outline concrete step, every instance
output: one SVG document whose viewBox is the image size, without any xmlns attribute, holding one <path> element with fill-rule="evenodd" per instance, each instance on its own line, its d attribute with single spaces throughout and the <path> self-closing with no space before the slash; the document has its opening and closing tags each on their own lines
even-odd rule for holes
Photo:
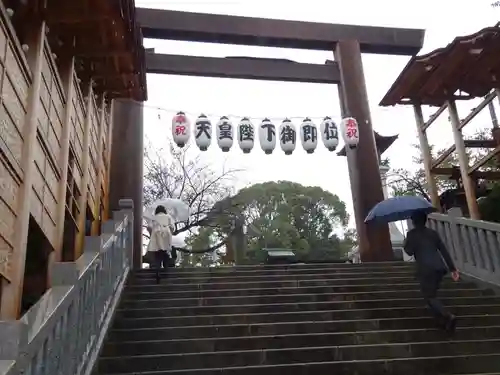
<svg viewBox="0 0 500 375">
<path fill-rule="evenodd" d="M 315 311 L 268 314 L 197 316 L 125 319 L 117 317 L 112 326 L 117 329 L 142 328 L 175 328 L 179 331 L 186 330 L 195 330 L 200 327 L 211 333 L 220 332 L 221 336 L 228 336 L 232 334 L 222 335 L 223 327 L 231 332 L 229 327 L 236 327 L 236 336 L 246 335 L 242 331 L 253 335 L 260 331 L 260 326 L 269 327 L 277 334 L 308 332 L 304 329 L 290 330 L 289 326 L 304 327 L 311 323 L 322 324 L 319 332 L 326 332 L 330 331 L 329 327 L 335 327 L 339 325 L 346 328 L 333 329 L 350 331 L 361 329 L 365 330 L 385 328 L 390 329 L 421 328 L 432 327 L 427 323 L 431 321 L 427 309 L 421 307 L 417 308 L 380 309 L 371 314 L 376 317 L 366 319 L 361 316 L 370 315 L 364 310 L 350 310 L 339 319 L 335 319 L 338 311 Z M 476 319 L 491 321 L 496 316 L 495 311 L 500 315 L 500 306 L 478 306 L 451 306 L 449 309 L 460 316 L 460 324 L 467 324 L 463 322 L 470 316 Z M 184 337 L 196 337 L 189 332 Z M 481 325 L 494 325 L 494 323 L 480 324 Z M 262 328 L 265 332 L 269 328 Z"/>
<path fill-rule="evenodd" d="M 183 307 L 177 306 L 173 307 L 163 303 L 158 307 L 153 307 L 152 302 L 144 304 L 135 308 L 120 306 L 118 310 L 119 317 L 129 318 L 154 317 L 162 317 L 209 315 L 249 314 L 258 313 L 280 313 L 294 311 L 346 310 L 355 309 L 362 309 L 369 310 L 381 308 L 412 307 L 420 307 L 423 303 L 422 298 L 402 298 L 400 299 L 372 299 L 345 301 L 328 300 L 324 301 L 290 302 L 259 304 L 247 304 L 212 306 L 193 306 Z M 500 304 L 500 297 L 496 296 L 476 296 L 472 297 L 445 297 L 441 299 L 445 305 L 496 305 Z"/>
<path fill-rule="evenodd" d="M 414 342 L 410 343 L 385 343 L 370 345 L 339 345 L 333 346 L 272 349 L 264 349 L 240 351 L 212 352 L 180 354 L 137 356 L 125 356 L 101 358 L 98 365 L 99 371 L 107 374 L 126 373 L 136 374 L 145 371 L 175 370 L 242 367 L 269 365 L 282 365 L 296 363 L 312 363 L 334 361 L 355 361 L 403 359 L 419 357 L 433 358 L 438 352 L 440 356 L 459 356 L 481 354 L 496 354 L 500 352 L 500 340 L 496 339 L 489 340 L 459 341 Z M 494 370 L 500 370 L 500 364 Z"/>
<path fill-rule="evenodd" d="M 246 325 L 287 323 L 301 322 L 321 322 L 337 320 L 344 321 L 356 321 L 368 319 L 380 319 L 417 318 L 428 316 L 428 311 L 423 305 L 418 307 L 384 308 L 375 309 L 371 312 L 364 309 L 351 309 L 344 312 L 336 310 L 302 311 L 293 311 L 277 313 L 228 314 L 214 315 L 184 316 L 172 317 L 164 316 L 128 317 L 124 314 L 117 314 L 113 324 L 115 328 L 125 328 L 134 327 L 138 328 L 169 327 L 185 327 L 219 325 Z M 500 312 L 500 305 L 491 305 L 449 305 L 449 310 L 460 316 L 468 316 L 472 315 L 479 316 L 484 314 L 493 315 Z"/>
<path fill-rule="evenodd" d="M 447 375 L 483 374 L 488 373 L 500 373 L 500 354 L 482 354 L 449 356 L 440 355 L 429 357 L 385 359 L 362 361 L 358 360 L 352 361 L 332 361 L 305 363 L 295 363 L 280 365 L 239 366 L 230 368 L 206 368 L 182 370 L 167 370 L 145 371 L 136 372 L 135 375 L 167 375 L 171 374 L 214 375 L 274 375 L 278 374 L 297 375 L 320 375 L 324 374 L 347 375 Z M 113 374 L 122 375 L 134 373 L 126 369 L 123 373 L 112 372 Z"/>
<path fill-rule="evenodd" d="M 372 345 L 382 343 L 402 343 L 450 341 L 449 335 L 438 329 L 420 329 L 336 332 L 325 332 L 275 335 L 269 334 L 262 336 L 221 337 L 216 334 L 211 337 L 202 338 L 182 339 L 174 338 L 168 335 L 168 330 L 158 329 L 148 335 L 137 335 L 138 331 L 132 330 L 128 331 L 128 336 L 115 342 L 109 342 L 105 345 L 101 358 L 110 357 L 120 357 L 144 355 L 176 354 L 227 351 L 242 351 L 264 349 L 302 348 L 315 347 L 326 347 L 333 344 L 338 346 L 355 345 Z M 479 327 L 458 327 L 452 339 L 455 341 L 500 339 L 500 326 L 491 326 Z"/>
<path fill-rule="evenodd" d="M 384 300 L 399 299 L 412 299 L 421 298 L 422 294 L 419 290 L 385 290 L 381 291 L 369 291 L 351 292 L 333 293 L 329 292 L 325 293 L 287 294 L 265 295 L 237 296 L 213 297 L 185 298 L 170 299 L 154 297 L 147 299 L 129 299 L 125 298 L 121 303 L 122 308 L 126 309 L 147 308 L 212 306 L 239 305 L 273 304 L 290 303 L 314 302 L 337 301 L 356 301 L 382 299 Z M 440 297 L 456 298 L 460 298 L 480 296 L 494 296 L 493 290 L 463 289 L 445 289 L 440 291 Z"/>
<path fill-rule="evenodd" d="M 333 278 L 328 274 L 323 278 L 292 280 L 288 279 L 276 280 L 262 280 L 254 282 L 233 282 L 229 283 L 223 282 L 205 282 L 181 284 L 181 283 L 173 285 L 163 279 L 159 285 L 154 281 L 140 285 L 132 284 L 127 285 L 126 289 L 126 293 L 146 292 L 152 292 L 156 293 L 163 292 L 170 292 L 174 291 L 179 292 L 198 290 L 202 291 L 207 290 L 221 291 L 229 289 L 234 289 L 238 290 L 245 289 L 278 288 L 293 287 L 313 287 L 317 286 L 358 285 L 381 285 L 385 286 L 402 284 L 407 283 L 415 283 L 415 278 L 412 274 L 403 277 L 399 276 L 393 277 L 389 275 L 383 278 L 368 278 L 364 277 L 346 278 Z M 449 278 L 445 278 L 443 282 L 443 286 L 450 285 L 461 285 L 462 281 L 456 284 Z"/>
<path fill-rule="evenodd" d="M 333 277 L 329 274 L 325 274 L 324 278 L 304 279 L 299 280 L 283 278 L 285 279 L 262 280 L 247 282 L 229 282 L 231 283 L 213 281 L 209 282 L 203 280 L 199 283 L 182 283 L 170 284 L 165 280 L 161 280 L 160 285 L 155 282 L 147 283 L 135 284 L 130 281 L 127 285 L 127 291 L 170 291 L 174 290 L 178 291 L 191 290 L 215 290 L 255 288 L 272 287 L 308 286 L 327 285 L 368 285 L 387 284 L 387 281 L 397 283 L 402 282 L 415 282 L 415 277 L 411 275 L 393 277 L 373 279 L 364 277 L 344 278 Z M 444 282 L 450 282 L 446 278 Z"/>
<path fill-rule="evenodd" d="M 115 324 L 109 333 L 108 341 L 115 343 L 122 341 L 139 341 L 172 339 L 172 340 L 209 338 L 229 338 L 234 337 L 241 338 L 253 336 L 261 336 L 332 333 L 345 332 L 357 332 L 391 330 L 434 329 L 436 325 L 434 320 L 429 316 L 405 316 L 396 318 L 347 320 L 328 320 L 320 321 L 306 320 L 285 322 L 246 324 L 210 325 L 202 326 L 184 326 L 180 327 L 170 326 L 168 320 L 158 320 L 156 326 L 152 320 L 146 320 L 151 325 L 146 328 L 143 320 L 127 321 L 127 326 L 120 324 Z M 458 322 L 459 328 L 494 326 L 500 323 L 500 313 L 490 315 L 460 315 Z"/>
<path fill-rule="evenodd" d="M 246 269 L 218 268 L 193 269 L 190 271 L 184 271 L 181 269 L 175 269 L 161 270 L 160 274 L 177 278 L 188 277 L 209 277 L 246 276 L 250 276 L 267 275 L 265 276 L 292 275 L 310 273 L 332 273 L 341 272 L 360 273 L 384 270 L 388 268 L 376 264 L 360 266 L 345 264 L 334 265 L 318 267 L 311 266 L 307 267 L 284 267 L 268 269 L 257 267 Z M 153 278 L 156 272 L 154 269 L 147 269 L 145 270 L 135 271 L 132 275 L 133 278 Z M 415 266 L 413 263 L 402 263 L 389 268 L 393 271 L 402 271 L 413 270 Z"/>
<path fill-rule="evenodd" d="M 295 280 L 305 280 L 331 278 L 343 279 L 360 277 L 365 278 L 380 278 L 393 277 L 414 276 L 414 272 L 411 268 L 404 270 L 394 270 L 386 271 L 382 270 L 362 272 L 353 272 L 353 270 L 341 270 L 333 272 L 310 273 L 296 274 L 270 275 L 265 274 L 250 276 L 218 276 L 210 275 L 202 277 L 191 277 L 191 275 L 179 276 L 166 274 L 162 282 L 169 285 L 180 284 L 195 284 L 216 282 L 233 283 L 266 281 Z M 156 280 L 154 274 L 149 274 L 144 277 L 131 277 L 129 283 L 136 285 L 142 285 L 155 284 Z"/>
<path fill-rule="evenodd" d="M 297 286 L 250 288 L 228 289 L 198 289 L 194 287 L 189 290 L 167 290 L 163 289 L 154 291 L 146 289 L 144 290 L 126 290 L 122 297 L 126 300 L 132 300 L 167 299 L 190 298 L 217 298 L 243 296 L 296 294 L 331 293 L 355 293 L 368 291 L 372 292 L 385 291 L 412 291 L 419 290 L 420 286 L 415 282 L 392 284 L 382 284 L 350 285 L 351 284 L 335 285 Z M 442 289 L 472 289 L 477 290 L 477 286 L 471 282 L 462 282 L 452 283 L 443 283 Z"/>
<path fill-rule="evenodd" d="M 245 271 L 249 272 L 254 271 L 269 271 L 282 270 L 305 269 L 319 269 L 342 268 L 349 268 L 353 269 L 357 268 L 361 269 L 372 268 L 380 268 L 384 269 L 404 266 L 409 267 L 413 267 L 414 263 L 410 262 L 405 262 L 397 261 L 395 262 L 387 262 L 359 263 L 353 264 L 344 262 L 324 263 L 316 263 L 274 264 L 248 265 L 232 266 L 210 267 L 180 267 L 169 269 L 169 272 L 176 273 L 227 273 Z M 141 274 L 155 272 L 151 269 L 142 269 L 133 271 L 134 274 Z"/>
</svg>

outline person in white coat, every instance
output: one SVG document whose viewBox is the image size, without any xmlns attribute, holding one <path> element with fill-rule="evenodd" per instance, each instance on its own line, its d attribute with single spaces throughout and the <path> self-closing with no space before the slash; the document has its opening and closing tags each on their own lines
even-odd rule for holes
<svg viewBox="0 0 500 375">
<path fill-rule="evenodd" d="M 158 206 L 155 211 L 155 215 L 152 221 L 151 228 L 151 234 L 149 243 L 147 249 L 147 251 L 154 254 L 154 261 L 153 266 L 156 271 L 156 278 L 158 284 L 160 281 L 160 271 L 162 267 L 166 269 L 169 267 L 170 260 L 172 259 L 172 232 L 175 230 L 173 218 L 168 214 L 164 206 Z"/>
</svg>

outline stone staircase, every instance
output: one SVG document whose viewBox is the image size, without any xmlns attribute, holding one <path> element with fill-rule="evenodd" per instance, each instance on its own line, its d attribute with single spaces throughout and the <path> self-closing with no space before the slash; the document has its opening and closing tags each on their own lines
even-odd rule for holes
<svg viewBox="0 0 500 375">
<path fill-rule="evenodd" d="M 273 374 L 301 375 L 344 374 L 369 375 L 500 374 L 500 298 L 491 290 L 480 289 L 472 282 L 465 280 L 455 283 L 447 279 L 441 291 L 442 300 L 459 318 L 457 330 L 453 338 L 438 330 L 425 308 L 413 276 L 413 265 L 406 263 L 373 264 L 330 264 L 200 269 L 174 269 L 158 286 L 150 269 L 139 271 L 130 276 L 112 327 L 109 332 L 94 373 L 99 375 L 126 374 L 268 375 Z"/>
</svg>

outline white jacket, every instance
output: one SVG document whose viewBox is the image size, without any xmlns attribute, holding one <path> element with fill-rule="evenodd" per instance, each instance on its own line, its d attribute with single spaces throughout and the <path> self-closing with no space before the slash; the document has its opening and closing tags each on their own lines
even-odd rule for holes
<svg viewBox="0 0 500 375">
<path fill-rule="evenodd" d="M 165 250 L 169 253 L 171 253 L 172 241 L 172 232 L 174 229 L 174 222 L 171 216 L 163 213 L 158 213 L 152 221 L 151 234 L 150 240 L 146 251 L 152 251 Z"/>
</svg>

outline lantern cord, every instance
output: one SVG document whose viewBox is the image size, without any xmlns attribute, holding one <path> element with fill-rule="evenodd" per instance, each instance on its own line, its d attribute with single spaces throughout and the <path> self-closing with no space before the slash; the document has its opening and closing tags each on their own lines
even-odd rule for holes
<svg viewBox="0 0 500 375">
<path fill-rule="evenodd" d="M 225 116 L 231 119 L 235 119 L 236 118 L 241 119 L 245 117 L 251 120 L 261 120 L 268 119 L 275 122 L 282 121 L 285 119 L 294 120 L 304 120 L 306 117 L 313 121 L 322 121 L 326 116 L 290 116 L 286 117 L 260 116 L 237 115 L 235 114 L 217 114 L 202 112 L 196 113 L 185 111 L 181 109 L 172 109 L 150 105 L 142 103 L 143 102 L 134 101 L 134 103 L 141 106 L 145 109 L 149 109 L 158 111 L 158 118 L 161 119 L 161 113 L 171 114 L 172 116 L 181 111 L 189 117 L 196 118 L 202 113 L 209 118 L 219 118 Z M 337 116 L 328 116 L 333 119 L 337 118 Z M 339 120 L 342 116 L 338 116 Z"/>
</svg>

